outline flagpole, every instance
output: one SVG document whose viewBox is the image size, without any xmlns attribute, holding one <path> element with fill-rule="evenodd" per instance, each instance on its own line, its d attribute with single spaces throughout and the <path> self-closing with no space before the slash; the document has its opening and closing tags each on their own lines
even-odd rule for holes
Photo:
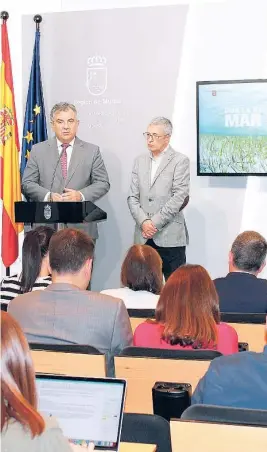
<svg viewBox="0 0 267 452">
<path fill-rule="evenodd" d="M 2 20 L 3 25 L 8 19 L 9 17 L 9 13 L 6 11 L 1 11 L 0 16 L 0 17 Z M 6 267 L 6 276 L 10 276 L 10 267 Z"/>
<path fill-rule="evenodd" d="M 36 24 L 36 31 L 39 31 L 40 29 L 40 24 L 42 21 L 42 16 L 37 14 L 38 15 L 35 15 L 33 19 Z"/>
<path fill-rule="evenodd" d="M 7 23 L 9 16 L 8 11 L 1 11 L 0 16 L 2 23 L 1 27 L 2 39 L 1 45 L 2 49 L 2 54 L 1 87 L 3 91 L 0 101 L 0 107 L 6 114 L 2 119 L 2 124 L 4 131 L 4 141 L 2 135 L 1 144 L 1 153 L 0 160 L 3 177 L 1 183 L 1 197 L 3 201 L 2 218 L 2 250 L 1 248 L 2 261 L 6 269 L 6 275 L 10 276 L 10 267 L 16 260 L 18 256 L 18 236 L 23 226 L 15 222 L 14 202 L 21 200 L 21 194 L 19 172 L 19 153 L 20 147 L 19 142 L 14 93 L 14 88 L 12 72 L 12 67 L 8 36 Z"/>
</svg>

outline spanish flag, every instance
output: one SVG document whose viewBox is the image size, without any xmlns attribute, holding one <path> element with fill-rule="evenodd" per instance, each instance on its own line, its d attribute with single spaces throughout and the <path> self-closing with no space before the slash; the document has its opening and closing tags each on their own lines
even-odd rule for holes
<svg viewBox="0 0 267 452">
<path fill-rule="evenodd" d="M 0 189 L 0 195 L 3 201 L 2 218 L 2 260 L 4 265 L 8 267 L 15 262 L 18 256 L 18 233 L 23 229 L 21 224 L 15 224 L 15 218 L 14 203 L 21 200 L 20 172 L 19 171 L 19 142 L 14 97 L 13 81 L 10 54 L 6 21 L 4 20 L 1 26 L 1 34 L 2 56 L 0 94 Z"/>
</svg>

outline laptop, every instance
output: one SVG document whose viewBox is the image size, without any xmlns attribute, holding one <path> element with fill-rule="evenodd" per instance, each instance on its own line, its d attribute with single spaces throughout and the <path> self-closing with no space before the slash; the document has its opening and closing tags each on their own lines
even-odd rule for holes
<svg viewBox="0 0 267 452">
<path fill-rule="evenodd" d="M 74 450 L 76 445 L 87 445 L 94 442 L 95 450 L 117 452 L 119 448 L 124 406 L 126 387 L 126 380 L 107 378 L 91 378 L 62 376 L 41 374 L 37 374 L 36 379 L 38 399 L 38 409 L 46 417 L 53 416 L 56 418 L 63 432 L 64 436 L 68 438 Z"/>
</svg>

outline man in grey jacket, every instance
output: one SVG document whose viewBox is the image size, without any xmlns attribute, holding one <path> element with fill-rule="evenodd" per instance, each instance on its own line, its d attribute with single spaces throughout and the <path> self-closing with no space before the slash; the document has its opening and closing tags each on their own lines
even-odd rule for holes
<svg viewBox="0 0 267 452">
<path fill-rule="evenodd" d="M 109 375 L 113 373 L 112 357 L 117 354 L 125 347 L 132 344 L 132 331 L 127 310 L 122 300 L 100 293 L 85 291 L 90 280 L 94 247 L 92 239 L 83 231 L 69 228 L 55 233 L 51 239 L 49 246 L 49 258 L 52 275 L 52 283 L 47 289 L 23 294 L 17 297 L 10 302 L 8 310 L 20 324 L 30 342 L 57 344 L 84 344 L 93 346 L 107 355 Z"/>
<path fill-rule="evenodd" d="M 94 203 L 108 192 L 110 187 L 108 175 L 98 146 L 80 140 L 76 135 L 79 124 L 77 117 L 77 111 L 75 106 L 65 102 L 55 104 L 51 111 L 50 120 L 52 129 L 55 133 L 55 137 L 51 139 L 37 144 L 33 146 L 28 162 L 23 175 L 22 184 L 22 190 L 24 195 L 34 201 L 46 201 L 65 202 L 90 201 Z M 84 230 L 94 239 L 98 238 L 97 223 L 84 223 L 74 226 Z"/>
<path fill-rule="evenodd" d="M 152 120 L 144 134 L 148 147 L 149 153 L 142 155 L 135 160 L 128 200 L 128 206 L 135 222 L 135 243 L 148 244 L 157 250 L 163 260 L 163 271 L 166 280 L 174 270 L 186 262 L 186 245 L 188 241 L 188 235 L 184 216 L 182 211 L 189 201 L 189 181 L 190 177 L 189 160 L 184 154 L 175 151 L 169 144 L 172 132 L 172 126 L 171 121 L 163 117 L 157 117 Z"/>
</svg>

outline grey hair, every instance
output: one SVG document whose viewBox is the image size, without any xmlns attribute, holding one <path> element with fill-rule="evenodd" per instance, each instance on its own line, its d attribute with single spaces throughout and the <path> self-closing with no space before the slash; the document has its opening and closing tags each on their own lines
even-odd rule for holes
<svg viewBox="0 0 267 452">
<path fill-rule="evenodd" d="M 266 259 L 267 251 L 267 243 L 264 237 L 258 233 L 254 231 L 245 231 L 237 236 L 232 245 L 231 250 L 233 258 L 233 262 L 234 266 L 240 270 L 253 273 L 258 272 L 260 268 L 264 263 Z"/>
<path fill-rule="evenodd" d="M 150 123 L 150 125 L 160 125 L 164 127 L 165 134 L 171 136 L 172 134 L 173 127 L 171 122 L 168 118 L 162 117 L 154 117 Z"/>
<path fill-rule="evenodd" d="M 55 113 L 59 111 L 66 111 L 69 109 L 71 109 L 77 116 L 77 110 L 75 106 L 75 105 L 72 104 L 67 102 L 60 102 L 56 104 L 52 107 L 50 114 L 50 121 L 53 122 Z"/>
</svg>

